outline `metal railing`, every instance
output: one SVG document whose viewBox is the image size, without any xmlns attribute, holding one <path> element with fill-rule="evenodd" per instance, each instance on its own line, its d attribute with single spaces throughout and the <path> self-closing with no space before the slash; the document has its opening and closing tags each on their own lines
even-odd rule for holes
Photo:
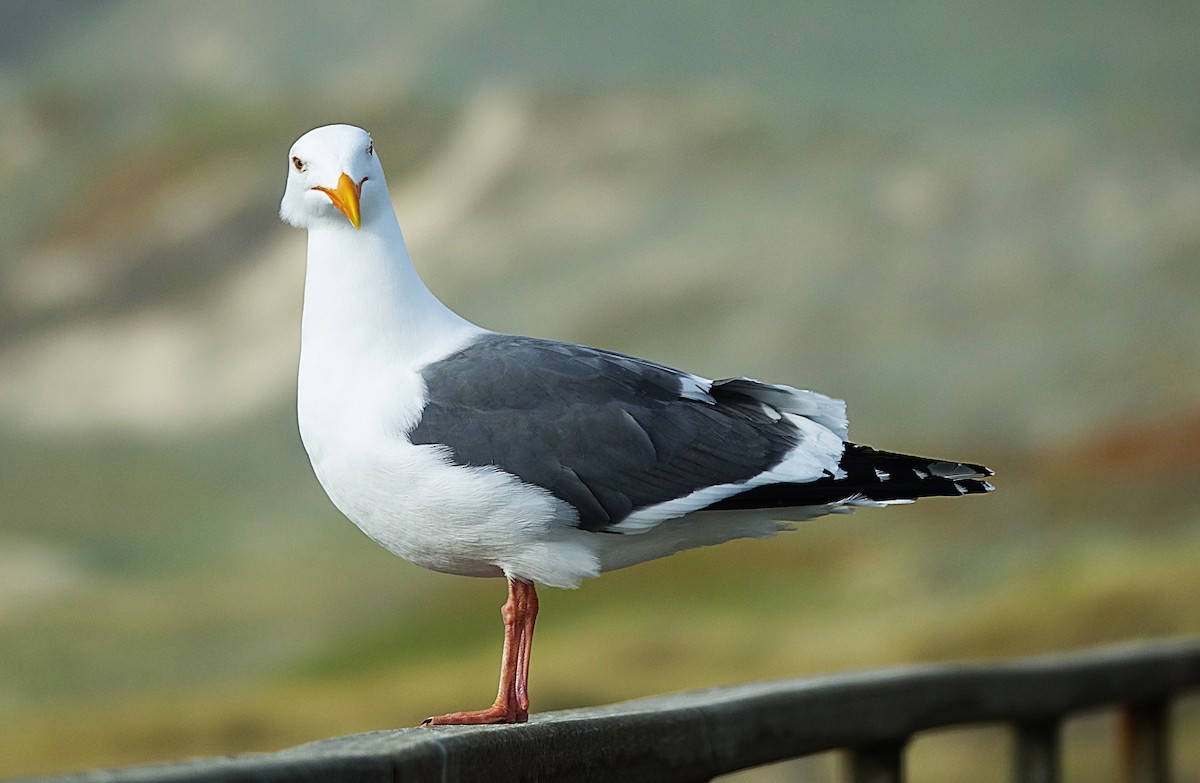
<svg viewBox="0 0 1200 783">
<path fill-rule="evenodd" d="M 897 783 L 904 780 L 903 751 L 916 732 L 975 723 L 1005 723 L 1015 727 L 1012 779 L 1021 783 L 1051 783 L 1059 779 L 1060 725 L 1072 714 L 1105 706 L 1121 709 L 1124 776 L 1129 783 L 1167 783 L 1170 779 L 1168 744 L 1171 701 L 1200 686 L 1200 639 L 1132 645 L 997 663 L 922 666 L 738 686 L 644 699 L 610 706 L 533 715 L 527 724 L 511 726 L 409 728 L 324 740 L 280 752 L 59 777 L 61 783 L 185 783 L 307 781 L 383 782 L 406 781 L 599 781 L 691 783 L 757 765 L 843 748 L 849 755 L 848 778 L 855 783 Z"/>
</svg>

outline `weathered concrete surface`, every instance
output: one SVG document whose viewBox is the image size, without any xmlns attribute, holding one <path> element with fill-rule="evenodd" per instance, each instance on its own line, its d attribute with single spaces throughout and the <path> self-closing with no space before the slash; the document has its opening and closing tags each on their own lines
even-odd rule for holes
<svg viewBox="0 0 1200 783">
<path fill-rule="evenodd" d="M 1000 663 L 927 666 L 755 684 L 657 697 L 603 707 L 534 715 L 528 724 L 511 726 L 407 728 L 328 739 L 269 754 L 257 754 L 39 779 L 45 783 L 200 783 L 304 781 L 371 783 L 378 781 L 613 781 L 701 781 L 732 770 L 834 748 L 901 743 L 916 731 L 948 725 L 987 721 L 1023 722 L 1053 720 L 1073 711 L 1111 704 L 1155 704 L 1200 686 L 1200 638 L 1107 648 L 1080 653 Z"/>
</svg>

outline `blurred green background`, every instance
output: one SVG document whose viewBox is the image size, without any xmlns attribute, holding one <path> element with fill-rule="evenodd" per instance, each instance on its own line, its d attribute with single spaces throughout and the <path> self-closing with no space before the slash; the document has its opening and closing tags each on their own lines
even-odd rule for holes
<svg viewBox="0 0 1200 783">
<path fill-rule="evenodd" d="M 998 471 L 996 494 L 820 521 L 771 542 L 738 542 L 607 575 L 575 592 L 544 590 L 532 684 L 535 711 L 593 704 L 674 690 L 911 662 L 982 659 L 1200 632 L 1200 11 L 1196 2 L 867 3 L 550 1 L 377 3 L 0 0 L 0 726 L 0 776 L 277 748 L 325 736 L 414 724 L 429 714 L 487 704 L 499 655 L 502 583 L 426 573 L 378 549 L 330 506 L 309 471 L 293 412 L 305 239 L 275 219 L 291 141 L 315 125 L 350 121 L 373 131 L 416 264 L 432 289 L 467 318 L 494 329 L 576 341 L 640 355 L 713 377 L 746 374 L 848 398 L 853 438 L 879 447 L 984 462 Z M 925 780 L 1003 780 L 1004 733 L 993 729 L 922 737 L 911 753 Z M 1068 779 L 1090 781 L 1111 757 L 1110 719 L 1099 714 L 1069 728 Z M 1200 780 L 1200 712 L 1194 700 L 1180 707 L 1182 780 Z M 835 761 L 817 759 L 738 778 L 827 780 Z"/>
</svg>

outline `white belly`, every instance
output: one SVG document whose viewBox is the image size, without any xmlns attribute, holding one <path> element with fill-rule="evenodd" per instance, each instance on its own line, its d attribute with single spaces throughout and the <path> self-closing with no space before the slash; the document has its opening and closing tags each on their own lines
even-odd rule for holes
<svg viewBox="0 0 1200 783">
<path fill-rule="evenodd" d="M 302 418 L 301 435 L 318 479 L 335 506 L 372 539 L 403 559 L 432 570 L 469 576 L 510 576 L 558 586 L 568 586 L 598 573 L 599 565 L 588 536 L 575 529 L 571 509 L 546 491 L 524 484 L 512 475 L 491 467 L 466 467 L 452 463 L 442 447 L 409 444 L 400 433 L 392 434 L 381 428 L 338 427 L 331 422 Z"/>
</svg>

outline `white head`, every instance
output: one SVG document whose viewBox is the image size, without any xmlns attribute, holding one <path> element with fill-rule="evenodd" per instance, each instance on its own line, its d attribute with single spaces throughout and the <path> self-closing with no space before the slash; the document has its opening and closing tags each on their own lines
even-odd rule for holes
<svg viewBox="0 0 1200 783">
<path fill-rule="evenodd" d="M 391 214 L 390 202 L 382 168 L 374 149 L 370 135 L 362 129 L 348 125 L 330 125 L 311 130 L 296 141 L 289 152 L 287 182 L 280 208 L 280 218 L 293 226 L 308 229 L 321 227 L 360 228 L 362 223 L 369 223 L 382 216 Z"/>
</svg>

